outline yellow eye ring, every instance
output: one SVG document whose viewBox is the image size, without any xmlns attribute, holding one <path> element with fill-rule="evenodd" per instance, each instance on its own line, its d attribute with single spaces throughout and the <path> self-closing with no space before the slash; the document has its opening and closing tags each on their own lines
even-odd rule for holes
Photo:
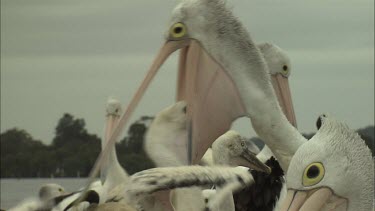
<svg viewBox="0 0 375 211">
<path fill-rule="evenodd" d="M 170 36 L 174 38 L 180 38 L 186 35 L 187 31 L 186 26 L 182 23 L 177 23 L 173 25 L 170 30 Z"/>
<path fill-rule="evenodd" d="M 325 170 L 323 164 L 321 163 L 315 162 L 317 163 L 313 163 L 306 167 L 303 176 L 303 185 L 306 186 L 312 186 L 320 182 L 323 178 L 325 174 Z"/>
</svg>

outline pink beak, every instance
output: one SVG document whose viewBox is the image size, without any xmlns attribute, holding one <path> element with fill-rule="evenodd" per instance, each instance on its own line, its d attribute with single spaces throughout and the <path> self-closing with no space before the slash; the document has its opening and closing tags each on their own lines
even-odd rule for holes
<svg viewBox="0 0 375 211">
<path fill-rule="evenodd" d="M 277 98 L 281 108 L 282 108 L 283 112 L 289 121 L 293 126 L 297 128 L 297 123 L 295 115 L 294 110 L 291 94 L 291 92 L 289 86 L 288 78 L 285 77 L 280 74 L 276 74 L 271 76 L 273 88 L 274 88 Z"/>
<path fill-rule="evenodd" d="M 335 196 L 331 190 L 331 189 L 323 187 L 325 188 L 314 189 L 307 191 L 302 191 L 288 190 L 287 196 L 284 202 L 281 211 L 315 211 L 326 210 L 347 210 L 347 201 L 346 199 Z"/>
</svg>

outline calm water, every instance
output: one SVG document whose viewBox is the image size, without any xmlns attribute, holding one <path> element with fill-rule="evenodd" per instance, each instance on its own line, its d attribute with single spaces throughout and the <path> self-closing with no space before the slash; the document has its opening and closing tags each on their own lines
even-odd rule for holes
<svg viewBox="0 0 375 211">
<path fill-rule="evenodd" d="M 80 178 L 64 179 L 56 178 L 54 179 L 0 179 L 1 195 L 1 200 L 0 205 L 1 209 L 7 209 L 12 207 L 26 198 L 33 197 L 37 197 L 40 186 L 47 183 L 55 183 L 59 184 L 63 186 L 67 192 L 76 190 L 82 187 L 86 184 L 86 178 Z"/>
</svg>

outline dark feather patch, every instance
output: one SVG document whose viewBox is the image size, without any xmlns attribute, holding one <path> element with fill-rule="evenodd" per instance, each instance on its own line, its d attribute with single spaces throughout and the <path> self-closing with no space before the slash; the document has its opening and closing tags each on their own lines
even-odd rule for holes
<svg viewBox="0 0 375 211">
<path fill-rule="evenodd" d="M 284 181 L 283 177 L 284 173 L 279 164 L 277 160 L 273 157 L 272 157 L 264 163 L 269 166 L 272 170 L 271 174 L 268 174 L 254 170 L 249 170 L 253 177 L 255 182 L 252 186 L 246 188 L 238 193 L 234 194 L 234 198 L 236 211 L 272 211 L 275 205 L 277 197 L 279 198 L 282 185 Z"/>
<path fill-rule="evenodd" d="M 86 196 L 84 197 L 82 201 L 86 201 L 90 203 L 88 204 L 98 204 L 99 202 L 99 198 L 100 198 L 98 193 L 97 192 L 93 190 L 89 190 L 86 194 Z M 77 203 L 78 199 L 76 199 L 65 208 L 64 211 L 66 211 L 72 207 Z"/>
</svg>

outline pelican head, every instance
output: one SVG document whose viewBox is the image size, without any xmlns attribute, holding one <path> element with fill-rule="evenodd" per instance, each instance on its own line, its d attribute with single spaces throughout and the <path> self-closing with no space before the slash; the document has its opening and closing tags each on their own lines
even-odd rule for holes
<svg viewBox="0 0 375 211">
<path fill-rule="evenodd" d="M 107 102 L 106 108 L 106 112 L 107 116 L 120 116 L 122 111 L 121 110 L 121 104 L 117 99 L 113 98 L 109 98 Z"/>
<path fill-rule="evenodd" d="M 122 111 L 121 108 L 121 104 L 117 99 L 110 97 L 109 99 L 108 97 L 106 108 L 106 124 L 105 133 L 102 142 L 102 150 L 103 150 L 111 135 L 117 123 Z"/>
<path fill-rule="evenodd" d="M 146 135 L 145 144 L 145 149 L 147 153 L 159 168 L 160 167 L 187 165 L 186 151 L 187 145 L 187 129 L 186 124 L 187 120 L 186 109 L 186 102 L 180 101 L 168 107 L 157 113 L 148 130 Z"/>
<path fill-rule="evenodd" d="M 156 115 L 150 127 L 151 130 L 156 125 L 164 125 L 162 126 L 170 125 L 174 125 L 172 129 L 186 130 L 186 123 L 187 119 L 186 112 L 187 106 L 186 102 L 182 101 L 181 101 L 169 106 L 158 113 Z"/>
<path fill-rule="evenodd" d="M 291 162 L 287 174 L 287 180 L 288 194 L 282 210 L 307 210 L 311 211 L 318 210 L 371 210 L 373 205 L 374 193 L 374 165 L 370 150 L 365 144 L 358 134 L 343 124 L 337 121 L 328 115 L 320 116 L 321 127 L 314 137 L 299 148 Z"/>
<path fill-rule="evenodd" d="M 215 164 L 221 165 L 238 166 L 242 166 L 261 171 L 268 173 L 270 173 L 270 168 L 257 159 L 256 154 L 250 151 L 247 146 L 245 138 L 240 135 L 235 131 L 231 130 L 221 136 L 213 143 L 212 147 L 213 153 L 213 157 Z"/>
<path fill-rule="evenodd" d="M 66 193 L 64 188 L 60 185 L 51 183 L 52 184 L 46 184 L 41 187 L 39 191 L 39 197 L 41 200 L 42 201 L 46 201 L 53 198 L 63 195 Z"/>
<path fill-rule="evenodd" d="M 263 55 L 265 59 L 269 69 L 270 74 L 274 76 L 279 75 L 287 78 L 290 76 L 292 67 L 291 65 L 291 61 L 289 57 L 285 51 L 278 46 L 274 44 L 267 42 L 263 42 L 265 43 L 261 43 L 257 44 L 257 46 Z"/>
<path fill-rule="evenodd" d="M 297 123 L 294 111 L 288 79 L 291 74 L 291 70 L 292 68 L 290 59 L 286 52 L 278 46 L 271 43 L 266 42 L 264 43 L 257 44 L 257 46 L 263 55 L 268 67 L 269 71 L 271 75 L 271 81 L 275 91 L 277 97 L 281 107 L 284 113 L 290 122 L 293 126 L 297 127 Z"/>
</svg>

